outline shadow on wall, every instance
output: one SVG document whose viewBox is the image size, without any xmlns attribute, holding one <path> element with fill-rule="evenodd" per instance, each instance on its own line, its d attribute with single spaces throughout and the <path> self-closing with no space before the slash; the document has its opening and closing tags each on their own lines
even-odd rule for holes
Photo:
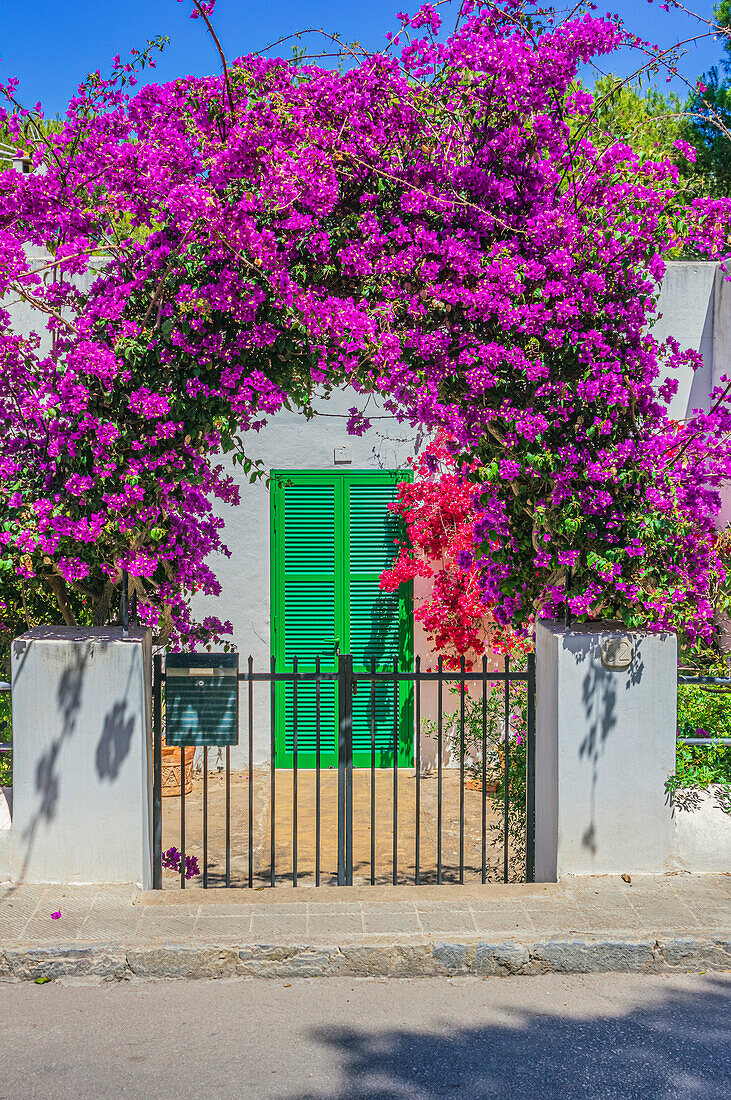
<svg viewBox="0 0 731 1100">
<path fill-rule="evenodd" d="M 338 1091 L 301 1093 L 302 1100 L 435 1100 L 446 1096 L 469 1100 L 493 1097 L 539 1100 L 586 1100 L 592 1098 L 647 1100 L 692 1097 L 701 1100 L 721 1100 L 731 1095 L 731 1014 L 728 1010 L 729 983 L 711 979 L 702 982 L 698 991 L 669 990 L 661 999 L 621 1016 L 576 1018 L 574 994 L 566 1016 L 521 1012 L 508 1004 L 507 987 L 503 1008 L 505 1023 L 447 1031 L 390 1030 L 341 1028 L 313 1032 L 315 1041 L 337 1053 L 342 1084 Z"/>
<path fill-rule="evenodd" d="M 57 815 L 61 792 L 62 770 L 60 760 L 63 748 L 76 732 L 84 695 L 84 683 L 92 647 L 80 643 L 66 647 L 71 659 L 59 678 L 56 696 L 59 732 L 54 736 L 36 763 L 33 781 L 33 811 L 22 835 L 23 855 L 22 864 L 17 874 L 16 883 L 21 884 L 25 881 L 41 825 L 49 826 Z M 116 701 L 101 719 L 101 731 L 94 758 L 98 779 L 114 782 L 130 750 L 135 724 L 134 715 L 128 715 L 127 698 L 131 684 L 133 671 L 131 667 L 120 700 Z M 12 643 L 15 663 L 13 692 L 22 691 L 25 667 L 32 642 L 18 638 Z"/>
<path fill-rule="evenodd" d="M 129 752 L 135 724 L 134 714 L 127 717 L 128 710 L 126 700 L 114 704 L 104 720 L 102 733 L 96 751 L 96 766 L 99 777 L 111 781 L 117 778 L 122 764 Z"/>
<path fill-rule="evenodd" d="M 49 824 L 56 815 L 60 789 L 60 776 L 58 766 L 58 759 L 65 741 L 73 735 L 82 698 L 84 670 L 88 659 L 79 648 L 74 650 L 74 663 L 65 669 L 59 681 L 57 696 L 58 711 L 61 717 L 60 731 L 48 748 L 40 757 L 35 767 L 34 786 L 36 806 L 22 837 L 24 849 L 22 865 L 17 875 L 17 885 L 24 882 L 31 859 L 38 830 L 42 823 Z M 13 688 L 14 693 L 23 690 L 24 671 L 32 643 L 22 639 L 13 641 L 13 654 L 16 664 L 14 671 Z"/>
<path fill-rule="evenodd" d="M 586 733 L 579 746 L 579 758 L 588 763 L 591 769 L 590 810 L 590 820 L 582 836 L 582 846 L 594 856 L 598 850 L 596 803 L 596 794 L 600 765 L 606 746 L 606 742 L 617 725 L 617 690 L 622 681 L 627 692 L 641 681 L 644 670 L 644 662 L 641 651 L 641 641 L 636 642 L 634 658 L 627 672 L 618 672 L 603 666 L 601 658 L 601 638 L 595 638 L 588 650 L 586 646 L 586 634 L 575 638 L 569 633 L 563 640 L 563 647 L 573 653 L 577 665 L 586 662 L 586 672 L 582 682 L 581 702 L 584 712 L 584 726 Z"/>
</svg>

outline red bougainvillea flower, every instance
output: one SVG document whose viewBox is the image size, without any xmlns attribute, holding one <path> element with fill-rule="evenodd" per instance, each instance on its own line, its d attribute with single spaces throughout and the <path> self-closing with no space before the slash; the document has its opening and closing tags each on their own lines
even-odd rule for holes
<svg viewBox="0 0 731 1100">
<path fill-rule="evenodd" d="M 431 592 L 415 607 L 415 618 L 420 621 L 435 652 L 443 655 L 447 668 L 457 668 L 466 654 L 484 654 L 488 648 L 500 653 L 524 651 L 529 645 L 511 630 L 496 623 L 482 594 L 478 564 L 475 558 L 475 524 L 477 520 L 480 488 L 467 478 L 469 468 L 458 470 L 454 455 L 455 447 L 442 431 L 412 462 L 416 480 L 399 484 L 397 501 L 388 507 L 404 521 L 408 538 L 390 569 L 383 571 L 380 583 L 384 590 L 393 591 L 402 583 L 421 577 L 432 579 Z M 472 659 L 467 659 L 466 666 L 472 667 Z"/>
</svg>

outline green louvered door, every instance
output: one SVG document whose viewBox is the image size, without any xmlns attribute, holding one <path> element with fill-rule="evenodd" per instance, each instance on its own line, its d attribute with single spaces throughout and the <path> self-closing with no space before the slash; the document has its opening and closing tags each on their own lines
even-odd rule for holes
<svg viewBox="0 0 731 1100">
<path fill-rule="evenodd" d="M 352 653 L 355 672 L 369 672 L 374 658 L 378 672 L 392 671 L 395 658 L 400 669 L 411 668 L 413 644 L 411 585 L 404 585 L 398 593 L 383 593 L 378 585 L 381 572 L 394 559 L 401 528 L 387 507 L 395 499 L 398 483 L 410 475 L 400 472 L 332 474 L 277 472 L 273 475 L 272 516 L 272 583 L 273 649 L 278 669 L 291 671 L 296 654 L 300 671 L 314 671 L 316 657 L 320 655 L 322 671 L 337 671 L 337 654 Z M 398 742 L 399 766 L 411 765 L 413 753 L 412 685 L 377 684 L 375 704 L 376 765 L 392 766 L 395 737 Z M 298 767 L 314 767 L 316 736 L 314 684 L 299 683 L 297 694 L 297 733 Z M 353 702 L 353 759 L 355 766 L 371 766 L 371 689 L 362 681 Z M 337 688 L 333 682 L 323 682 L 320 693 L 320 747 L 322 768 L 337 765 Z M 293 695 L 291 685 L 276 685 L 276 766 L 293 766 Z"/>
</svg>

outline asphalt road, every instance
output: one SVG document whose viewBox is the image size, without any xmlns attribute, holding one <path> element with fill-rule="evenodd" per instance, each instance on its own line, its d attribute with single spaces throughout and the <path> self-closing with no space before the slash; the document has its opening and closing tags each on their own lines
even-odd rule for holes
<svg viewBox="0 0 731 1100">
<path fill-rule="evenodd" d="M 725 1100 L 731 1095 L 731 975 L 652 977 L 628 975 L 550 976 L 540 978 L 381 980 L 259 980 L 140 982 L 116 984 L 51 983 L 44 985 L 0 983 L 0 1097 L 16 1100 L 87 1098 L 270 1098 L 280 1100 L 375 1100 L 504 1097 L 534 1100 L 613 1098 Z"/>
</svg>

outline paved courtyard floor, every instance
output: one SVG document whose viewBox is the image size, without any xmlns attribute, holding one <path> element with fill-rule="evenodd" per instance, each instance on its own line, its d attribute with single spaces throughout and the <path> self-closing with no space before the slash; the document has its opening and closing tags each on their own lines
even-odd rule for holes
<svg viewBox="0 0 731 1100">
<path fill-rule="evenodd" d="M 355 769 L 353 773 L 353 885 L 371 883 L 371 840 L 375 837 L 374 879 L 379 886 L 394 883 L 394 858 L 397 883 L 414 883 L 416 867 L 416 777 L 413 769 L 399 769 L 395 785 L 393 770 L 376 770 L 375 805 L 371 804 L 370 771 Z M 257 887 L 270 884 L 272 820 L 274 824 L 276 882 L 292 882 L 295 832 L 294 785 L 292 770 L 276 770 L 274 812 L 272 808 L 270 769 L 255 769 L 253 777 L 252 852 L 252 880 Z M 317 796 L 315 772 L 300 770 L 297 777 L 297 873 L 299 886 L 315 885 L 317 829 Z M 230 785 L 230 883 L 234 886 L 247 886 L 249 861 L 249 779 L 246 770 L 232 770 Z M 441 867 L 443 882 L 458 882 L 460 869 L 460 778 L 457 769 L 444 769 L 442 778 Z M 208 777 L 208 886 L 226 885 L 226 790 L 224 774 L 213 772 Z M 437 883 L 439 819 L 437 775 L 429 774 L 420 781 L 419 850 L 420 882 Z M 337 772 L 333 769 L 321 772 L 320 797 L 320 884 L 325 885 L 337 882 Z M 480 791 L 464 789 L 463 882 L 480 882 L 482 869 L 482 797 Z M 502 821 L 503 801 L 486 796 L 485 860 L 487 881 L 503 881 Z M 203 778 L 197 774 L 191 793 L 186 796 L 185 855 L 194 855 L 203 870 Z M 163 798 L 163 851 L 172 846 L 180 849 L 180 797 Z M 525 850 L 509 852 L 509 881 L 525 880 Z M 180 881 L 173 871 L 164 872 L 164 888 L 177 889 Z M 394 791 L 398 819 L 394 854 Z"/>
</svg>

